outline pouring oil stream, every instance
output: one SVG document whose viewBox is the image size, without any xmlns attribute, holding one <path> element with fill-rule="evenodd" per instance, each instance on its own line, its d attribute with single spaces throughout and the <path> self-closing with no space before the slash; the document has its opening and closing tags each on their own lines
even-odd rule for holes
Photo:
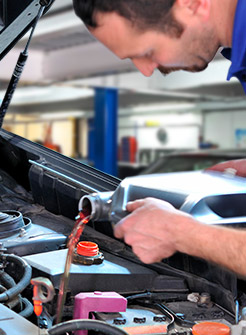
<svg viewBox="0 0 246 335">
<path fill-rule="evenodd" d="M 86 224 L 88 223 L 90 219 L 90 215 L 85 211 L 81 211 L 76 219 L 76 221 L 73 229 L 72 232 L 69 237 L 67 245 L 68 250 L 66 259 L 65 264 L 64 272 L 61 279 L 59 290 L 57 306 L 56 324 L 60 323 L 62 318 L 63 308 L 65 303 L 68 283 L 69 281 L 70 270 L 73 259 L 74 250 L 80 238 L 81 234 L 82 234 Z"/>
</svg>

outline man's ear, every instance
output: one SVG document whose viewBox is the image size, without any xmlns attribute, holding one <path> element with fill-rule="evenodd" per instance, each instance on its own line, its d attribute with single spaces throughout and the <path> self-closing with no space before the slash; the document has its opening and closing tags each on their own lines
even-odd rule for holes
<svg viewBox="0 0 246 335">
<path fill-rule="evenodd" d="M 211 0 L 176 0 L 175 4 L 181 9 L 185 9 L 188 15 L 189 12 L 189 15 L 197 15 L 202 16 L 205 20 L 209 17 L 211 2 Z"/>
</svg>

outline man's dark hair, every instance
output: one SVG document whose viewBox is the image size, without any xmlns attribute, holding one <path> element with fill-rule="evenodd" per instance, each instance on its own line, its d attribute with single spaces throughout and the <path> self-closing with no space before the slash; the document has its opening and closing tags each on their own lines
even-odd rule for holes
<svg viewBox="0 0 246 335">
<path fill-rule="evenodd" d="M 174 37 L 180 37 L 184 29 L 182 25 L 173 18 L 172 11 L 172 7 L 176 0 L 73 0 L 75 12 L 82 20 L 88 28 L 97 28 L 98 26 L 95 17 L 98 12 L 107 13 L 114 12 L 127 19 L 138 29 L 142 31 L 149 29 L 166 33 Z"/>
</svg>

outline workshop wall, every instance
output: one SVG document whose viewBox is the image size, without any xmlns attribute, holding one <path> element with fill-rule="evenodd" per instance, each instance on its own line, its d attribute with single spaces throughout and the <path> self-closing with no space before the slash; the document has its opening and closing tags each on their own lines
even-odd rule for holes
<svg viewBox="0 0 246 335">
<path fill-rule="evenodd" d="M 223 112 L 211 112 L 204 114 L 204 139 L 212 142 L 216 144 L 221 148 L 246 148 L 246 111 L 227 111 Z"/>
<path fill-rule="evenodd" d="M 72 157 L 74 154 L 74 140 L 73 136 L 74 132 L 74 125 L 73 120 L 66 119 L 62 120 L 56 120 L 52 122 L 52 128 L 51 135 L 49 139 L 47 139 L 47 129 L 50 125 L 50 122 L 37 120 L 33 120 L 25 118 L 26 117 L 17 116 L 14 122 L 7 122 L 6 127 L 14 133 L 26 138 L 32 141 L 37 142 L 44 145 L 61 152 L 63 154 Z M 46 140 L 49 143 L 45 143 Z"/>
<path fill-rule="evenodd" d="M 159 149 L 163 148 L 170 149 L 194 149 L 199 147 L 199 140 L 201 124 L 202 120 L 201 115 L 199 112 L 190 113 L 192 112 L 180 113 L 175 112 L 166 114 L 164 113 L 160 114 L 152 113 L 151 112 L 147 115 L 141 115 L 124 117 L 123 114 L 119 119 L 119 142 L 122 137 L 129 136 L 134 136 L 137 141 L 139 150 L 144 149 Z"/>
</svg>

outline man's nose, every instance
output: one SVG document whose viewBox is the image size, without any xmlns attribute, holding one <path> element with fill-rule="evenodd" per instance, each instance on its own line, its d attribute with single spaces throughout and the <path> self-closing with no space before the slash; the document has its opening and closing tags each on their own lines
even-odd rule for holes
<svg viewBox="0 0 246 335">
<path fill-rule="evenodd" d="M 153 74 L 154 70 L 158 67 L 158 64 L 157 63 L 152 61 L 153 60 L 145 59 L 132 59 L 132 61 L 135 66 L 144 76 L 149 77 Z"/>
</svg>

